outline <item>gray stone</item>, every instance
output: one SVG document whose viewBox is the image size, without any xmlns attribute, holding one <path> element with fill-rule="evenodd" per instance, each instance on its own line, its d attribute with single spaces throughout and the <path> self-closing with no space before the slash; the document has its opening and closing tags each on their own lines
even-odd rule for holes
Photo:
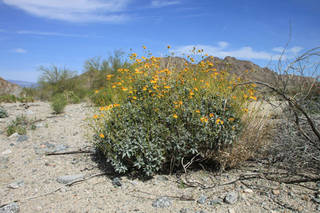
<svg viewBox="0 0 320 213">
<path fill-rule="evenodd" d="M 157 180 L 162 181 L 168 181 L 169 179 L 167 177 L 163 176 L 159 176 L 158 175 Z"/>
<path fill-rule="evenodd" d="M 211 200 L 207 203 L 210 205 L 214 205 L 212 206 L 217 205 L 222 205 L 223 204 L 223 200 L 221 199 L 213 199 L 214 200 Z"/>
<path fill-rule="evenodd" d="M 58 152 L 66 150 L 68 148 L 70 148 L 68 146 L 63 144 L 60 144 L 56 146 L 54 150 L 54 152 Z"/>
<path fill-rule="evenodd" d="M 229 204 L 233 204 L 237 202 L 238 198 L 238 193 L 233 191 L 234 192 L 230 192 L 225 196 L 224 201 L 225 203 Z"/>
<path fill-rule="evenodd" d="M 184 208 L 180 209 L 179 213 L 188 213 L 188 209 L 187 208 Z"/>
<path fill-rule="evenodd" d="M 112 184 L 116 187 L 121 187 L 122 186 L 121 179 L 117 177 L 115 177 L 114 179 L 113 177 Z"/>
<path fill-rule="evenodd" d="M 171 200 L 167 197 L 161 197 L 157 199 L 152 203 L 153 208 L 154 207 L 157 208 L 166 208 L 171 206 L 172 204 Z"/>
<path fill-rule="evenodd" d="M 199 211 L 194 212 L 196 213 L 205 213 L 205 211 L 201 210 Z"/>
<path fill-rule="evenodd" d="M 317 206 L 317 211 L 320 211 L 320 205 Z"/>
<path fill-rule="evenodd" d="M 61 176 L 56 179 L 56 181 L 62 184 L 67 184 L 77 180 L 83 179 L 84 177 L 84 175 L 82 174 L 74 174 L 76 175 L 71 175 Z"/>
<path fill-rule="evenodd" d="M 197 203 L 202 204 L 204 204 L 206 202 L 207 198 L 207 196 L 203 195 L 201 195 L 197 201 Z"/>
<path fill-rule="evenodd" d="M 0 207 L 0 213 L 16 213 L 20 212 L 20 208 L 18 204 L 14 202 L 9 204 L 8 204 L 4 206 Z"/>
<path fill-rule="evenodd" d="M 18 137 L 16 141 L 20 143 L 21 142 L 27 141 L 28 140 L 28 136 L 26 135 L 22 135 L 18 136 Z"/>
<path fill-rule="evenodd" d="M 17 181 L 12 183 L 8 185 L 8 188 L 15 189 L 19 188 L 20 187 L 24 186 L 24 182 L 22 179 L 21 181 Z"/>
<path fill-rule="evenodd" d="M 320 204 L 320 199 L 316 198 L 312 198 L 313 201 L 319 204 Z"/>
<path fill-rule="evenodd" d="M 319 189 L 320 187 L 320 181 L 318 182 L 316 183 L 318 184 L 316 184 Z"/>
</svg>

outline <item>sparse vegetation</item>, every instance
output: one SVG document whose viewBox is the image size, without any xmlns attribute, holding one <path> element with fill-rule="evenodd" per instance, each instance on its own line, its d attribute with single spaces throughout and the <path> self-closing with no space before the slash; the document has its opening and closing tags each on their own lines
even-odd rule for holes
<svg viewBox="0 0 320 213">
<path fill-rule="evenodd" d="M 64 109 L 68 103 L 66 98 L 64 94 L 57 94 L 52 98 L 51 103 L 51 107 L 55 114 L 59 114 L 63 112 L 64 110 Z"/>
<path fill-rule="evenodd" d="M 0 118 L 4 118 L 8 117 L 8 114 L 6 110 L 2 107 L 0 107 Z"/>
<path fill-rule="evenodd" d="M 31 122 L 33 121 L 28 120 L 26 116 L 22 115 L 15 117 L 15 120 L 11 121 L 9 125 L 7 126 L 6 131 L 8 136 L 13 135 L 11 134 L 17 133 L 21 135 L 25 135 L 27 133 L 27 129 L 30 128 L 34 130 L 36 128 L 31 128 L 33 123 Z"/>
</svg>

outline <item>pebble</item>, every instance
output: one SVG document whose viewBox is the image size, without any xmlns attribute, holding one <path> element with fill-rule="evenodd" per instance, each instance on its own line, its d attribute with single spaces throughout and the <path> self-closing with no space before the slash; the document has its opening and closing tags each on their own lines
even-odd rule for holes
<svg viewBox="0 0 320 213">
<path fill-rule="evenodd" d="M 167 177 L 163 176 L 159 176 L 158 175 L 157 180 L 162 181 L 168 181 L 169 179 Z"/>
<path fill-rule="evenodd" d="M 320 205 L 317 206 L 317 211 L 320 211 Z"/>
<path fill-rule="evenodd" d="M 199 211 L 194 212 L 196 213 L 205 213 L 205 211 L 201 210 Z"/>
<path fill-rule="evenodd" d="M 6 150 L 1 153 L 3 155 L 7 155 L 12 153 L 13 152 L 9 149 Z"/>
<path fill-rule="evenodd" d="M 158 208 L 163 208 L 170 207 L 172 204 L 171 200 L 167 197 L 161 197 L 157 199 L 156 199 L 152 204 L 153 207 Z"/>
<path fill-rule="evenodd" d="M 217 204 L 222 205 L 223 203 L 224 202 L 220 199 L 215 199 L 211 200 L 207 203 L 210 205 L 219 205 Z"/>
<path fill-rule="evenodd" d="M 280 194 L 280 190 L 278 190 L 274 189 L 273 191 L 272 189 L 272 193 L 275 195 L 279 195 Z"/>
<path fill-rule="evenodd" d="M 197 203 L 202 204 L 204 204 L 206 202 L 207 198 L 207 196 L 203 195 L 201 195 L 199 199 L 198 198 Z"/>
<path fill-rule="evenodd" d="M 19 134 L 18 133 L 14 133 L 7 138 L 11 139 L 19 136 Z"/>
<path fill-rule="evenodd" d="M 250 189 L 247 188 L 243 190 L 243 192 L 248 193 L 253 193 L 253 191 L 254 190 Z"/>
<path fill-rule="evenodd" d="M 28 140 L 28 136 L 26 135 L 22 135 L 18 136 L 18 137 L 16 141 L 20 143 L 21 142 L 27 141 Z"/>
<path fill-rule="evenodd" d="M 8 204 L 0 208 L 0 213 L 16 213 L 20 212 L 20 208 L 18 204 L 14 202 L 9 204 Z"/>
<path fill-rule="evenodd" d="M 313 201 L 319 204 L 320 204 L 320 199 L 314 198 L 312 198 Z"/>
<path fill-rule="evenodd" d="M 236 213 L 234 209 L 233 208 L 229 208 L 228 211 L 228 213 Z"/>
<path fill-rule="evenodd" d="M 77 180 L 83 179 L 84 177 L 84 175 L 82 174 L 74 174 L 76 175 L 71 175 L 61 176 L 56 179 L 56 181 L 62 184 L 67 184 Z"/>
<path fill-rule="evenodd" d="M 121 179 L 117 177 L 116 177 L 114 178 L 113 178 L 112 182 L 113 186 L 117 187 L 121 187 L 122 186 Z"/>
<path fill-rule="evenodd" d="M 225 196 L 224 201 L 225 203 L 229 204 L 233 204 L 237 202 L 238 198 L 238 193 L 236 192 L 230 192 Z"/>
<path fill-rule="evenodd" d="M 20 187 L 24 186 L 24 182 L 22 179 L 21 181 L 17 181 L 12 183 L 8 185 L 8 188 L 15 189 L 19 188 Z"/>
<path fill-rule="evenodd" d="M 188 209 L 187 208 L 184 208 L 180 209 L 179 213 L 188 213 Z"/>
</svg>

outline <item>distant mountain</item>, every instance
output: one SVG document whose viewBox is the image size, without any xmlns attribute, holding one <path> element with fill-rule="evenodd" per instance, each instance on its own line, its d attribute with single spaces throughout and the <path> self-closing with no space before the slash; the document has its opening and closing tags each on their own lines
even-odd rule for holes
<svg viewBox="0 0 320 213">
<path fill-rule="evenodd" d="M 26 87 L 28 88 L 33 87 L 37 87 L 38 85 L 37 83 L 24 81 L 14 80 L 7 80 L 8 82 L 19 85 L 21 87 Z"/>
<path fill-rule="evenodd" d="M 7 81 L 0 77 L 0 95 L 5 94 L 12 94 L 16 96 L 19 96 L 22 91 L 22 87 L 21 87 L 16 84 L 10 83 L 12 82 Z"/>
</svg>

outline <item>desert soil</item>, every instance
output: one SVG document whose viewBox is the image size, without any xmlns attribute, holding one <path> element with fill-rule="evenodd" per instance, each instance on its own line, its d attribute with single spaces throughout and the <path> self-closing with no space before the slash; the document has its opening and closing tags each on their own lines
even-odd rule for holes
<svg viewBox="0 0 320 213">
<path fill-rule="evenodd" d="M 320 206 L 317 202 L 317 192 L 320 188 L 320 183 L 306 183 L 302 186 L 293 184 L 285 184 L 267 180 L 262 177 L 233 181 L 243 177 L 255 176 L 263 165 L 256 163 L 248 162 L 238 168 L 219 174 L 203 170 L 197 171 L 192 171 L 187 175 L 157 175 L 153 178 L 148 180 L 133 179 L 126 176 L 117 177 L 109 175 L 103 175 L 85 179 L 91 176 L 103 172 L 93 154 L 86 154 L 46 155 L 45 152 L 64 152 L 82 149 L 92 150 L 86 118 L 92 116 L 92 109 L 85 103 L 68 105 L 63 114 L 54 116 L 47 102 L 30 103 L 28 109 L 19 103 L 7 104 L 1 104 L 8 111 L 9 117 L 0 119 L 0 207 L 0 212 L 6 212 L 5 205 L 15 201 L 21 212 L 115 212 L 119 213 L 130 212 L 146 213 L 151 212 L 203 212 L 226 212 L 233 213 L 250 212 L 254 213 L 265 212 L 320 212 Z M 15 135 L 8 137 L 5 130 L 9 122 L 22 113 L 31 119 L 42 120 L 35 123 L 37 129 L 28 131 L 26 136 Z M 82 175 L 85 180 L 69 186 L 61 183 L 61 176 L 67 175 Z M 187 184 L 178 183 L 183 179 Z"/>
</svg>

